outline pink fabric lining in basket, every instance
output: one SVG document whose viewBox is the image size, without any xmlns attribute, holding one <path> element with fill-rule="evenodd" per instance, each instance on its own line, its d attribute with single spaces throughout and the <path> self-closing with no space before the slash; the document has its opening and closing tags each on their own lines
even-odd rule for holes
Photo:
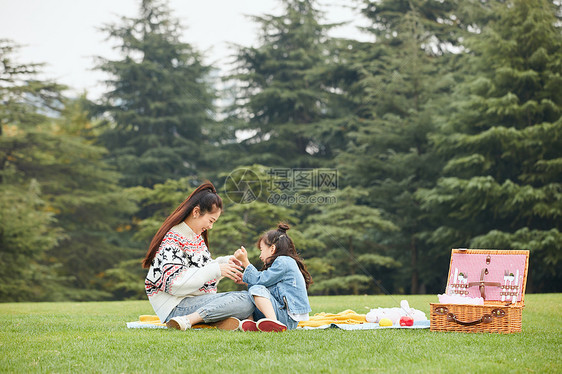
<svg viewBox="0 0 562 374">
<path fill-rule="evenodd" d="M 471 282 L 481 282 L 482 269 L 487 269 L 489 273 L 484 275 L 483 282 L 498 282 L 500 286 L 485 285 L 485 300 L 492 300 L 503 301 L 501 293 L 509 292 L 516 295 L 516 301 L 521 301 L 522 293 L 522 284 L 526 263 L 526 255 L 476 254 L 466 254 L 462 253 L 453 253 L 452 256 L 447 293 L 450 294 L 463 294 L 467 296 L 476 298 L 481 296 L 479 285 L 475 285 L 467 287 Z M 512 300 L 513 296 L 502 296 L 507 300 Z M 488 256 L 490 259 L 489 264 L 486 263 Z"/>
</svg>

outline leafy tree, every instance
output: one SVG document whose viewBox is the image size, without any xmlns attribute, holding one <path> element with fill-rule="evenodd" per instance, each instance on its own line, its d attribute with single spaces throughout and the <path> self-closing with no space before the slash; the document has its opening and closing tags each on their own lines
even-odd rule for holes
<svg viewBox="0 0 562 374">
<path fill-rule="evenodd" d="M 107 82 L 110 89 L 103 97 L 101 108 L 110 117 L 100 141 L 110 150 L 109 159 L 123 175 L 122 183 L 127 186 L 149 186 L 188 175 L 192 175 L 211 164 L 215 165 L 220 161 L 205 156 L 205 146 L 209 140 L 206 134 L 206 126 L 212 123 L 214 94 L 209 79 L 210 68 L 202 63 L 200 53 L 189 44 L 180 41 L 181 29 L 178 21 L 173 18 L 165 2 L 157 0 L 141 0 L 138 18 L 122 17 L 120 25 L 109 25 L 103 28 L 109 39 L 117 41 L 122 58 L 118 60 L 103 59 L 98 68 L 112 76 Z"/>
<path fill-rule="evenodd" d="M 473 37 L 468 44 L 472 52 L 469 63 L 473 70 L 472 79 L 459 87 L 459 96 L 463 98 L 444 133 L 435 135 L 436 148 L 448 161 L 443 170 L 444 176 L 433 189 L 421 190 L 419 194 L 425 208 L 441 227 L 429 235 L 436 246 L 447 248 L 454 246 L 531 250 L 529 290 L 553 291 L 560 290 L 561 232 L 562 155 L 560 145 L 562 125 L 561 77 L 562 43 L 559 14 L 551 2 L 540 0 L 525 1 L 515 0 L 496 6 L 497 19 L 484 28 L 482 33 Z"/>
</svg>

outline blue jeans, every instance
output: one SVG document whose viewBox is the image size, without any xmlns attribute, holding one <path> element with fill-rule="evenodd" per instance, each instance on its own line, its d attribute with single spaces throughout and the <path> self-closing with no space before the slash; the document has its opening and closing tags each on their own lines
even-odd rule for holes
<svg viewBox="0 0 562 374">
<path fill-rule="evenodd" d="M 239 319 L 246 319 L 251 315 L 255 308 L 252 298 L 247 291 L 235 291 L 233 292 L 228 292 L 208 294 L 184 298 L 166 318 L 166 322 L 174 317 L 188 315 L 196 312 L 202 317 L 205 323 L 210 323 L 220 321 L 230 317 L 235 317 Z"/>
<path fill-rule="evenodd" d="M 296 328 L 298 324 L 298 322 L 292 319 L 288 314 L 288 308 L 285 303 L 281 304 L 273 297 L 267 287 L 260 285 L 255 285 L 250 287 L 248 291 L 252 296 L 252 302 L 254 302 L 253 296 L 260 296 L 266 298 L 270 300 L 276 313 L 277 320 L 278 320 L 287 326 L 288 330 L 292 330 Z M 256 322 L 260 319 L 265 318 L 265 315 L 256 307 L 253 315 Z"/>
</svg>

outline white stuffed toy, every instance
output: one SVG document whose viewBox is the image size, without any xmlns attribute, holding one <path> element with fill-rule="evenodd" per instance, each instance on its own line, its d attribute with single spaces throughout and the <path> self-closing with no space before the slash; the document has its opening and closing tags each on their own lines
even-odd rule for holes
<svg viewBox="0 0 562 374">
<path fill-rule="evenodd" d="M 393 324 L 399 324 L 400 318 L 403 316 L 407 316 L 411 317 L 416 321 L 420 321 L 427 320 L 425 313 L 419 310 L 409 307 L 407 300 L 402 300 L 400 304 L 402 306 L 399 308 L 383 308 L 371 309 L 369 313 L 366 314 L 366 321 L 372 323 L 377 323 L 383 318 L 387 318 L 391 320 Z"/>
</svg>

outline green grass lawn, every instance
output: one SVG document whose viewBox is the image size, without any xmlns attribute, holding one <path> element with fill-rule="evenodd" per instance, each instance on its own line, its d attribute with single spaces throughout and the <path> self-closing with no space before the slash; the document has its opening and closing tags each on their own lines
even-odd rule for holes
<svg viewBox="0 0 562 374">
<path fill-rule="evenodd" d="M 17 373 L 38 372 L 190 372 L 211 373 L 234 372 L 326 372 L 330 373 L 371 372 L 492 373 L 562 372 L 562 294 L 526 295 L 526 307 L 523 311 L 523 332 L 515 334 L 475 334 L 431 332 L 427 330 L 380 330 L 344 331 L 335 329 L 307 331 L 299 330 L 276 334 L 254 333 L 208 330 L 182 332 L 158 329 L 126 329 L 126 322 L 136 320 L 140 314 L 154 314 L 148 301 L 70 303 L 18 303 L 0 304 L 0 371 Z M 339 312 L 348 308 L 362 314 L 375 307 L 396 307 L 402 298 L 407 299 L 412 307 L 422 310 L 429 316 L 429 303 L 437 300 L 436 295 L 426 296 L 353 296 L 311 297 L 313 312 Z"/>
</svg>

